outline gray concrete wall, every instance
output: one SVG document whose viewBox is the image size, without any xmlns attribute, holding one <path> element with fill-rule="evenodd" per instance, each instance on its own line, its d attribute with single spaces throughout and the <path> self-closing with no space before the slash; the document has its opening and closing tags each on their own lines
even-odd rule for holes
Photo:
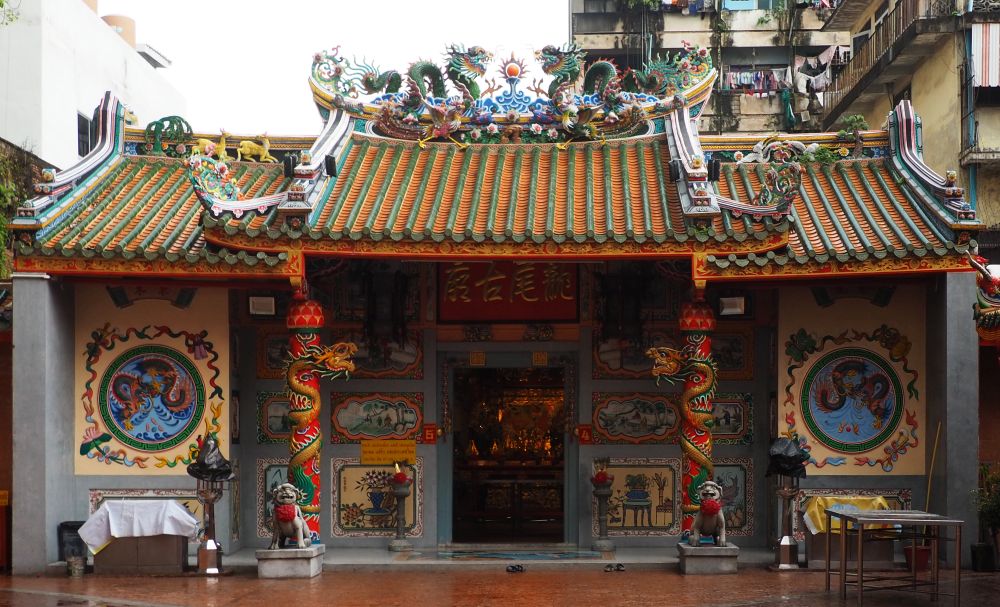
<svg viewBox="0 0 1000 607">
<path fill-rule="evenodd" d="M 978 518 L 971 492 L 978 485 L 979 418 L 978 341 L 972 316 L 976 290 L 974 273 L 949 273 L 936 279 L 928 290 L 927 307 L 928 362 L 927 377 L 928 401 L 926 438 L 928 442 L 927 465 L 930 472 L 934 437 L 938 424 L 941 428 L 940 442 L 932 475 L 930 511 L 964 520 L 962 558 L 969 563 L 967 545 L 978 540 Z"/>
<path fill-rule="evenodd" d="M 65 498 L 73 484 L 72 448 L 66 446 L 75 444 L 73 433 L 74 379 L 74 300 L 72 286 L 38 275 L 15 274 L 13 283 L 16 295 L 14 306 L 14 394 L 13 427 L 14 467 L 12 491 L 12 569 L 17 575 L 41 572 L 47 563 L 57 558 L 57 523 L 74 518 L 74 500 Z"/>
</svg>

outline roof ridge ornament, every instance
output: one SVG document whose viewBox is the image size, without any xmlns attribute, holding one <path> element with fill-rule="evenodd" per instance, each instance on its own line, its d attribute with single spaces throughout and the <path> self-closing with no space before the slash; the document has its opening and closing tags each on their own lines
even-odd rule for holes
<svg viewBox="0 0 1000 607">
<path fill-rule="evenodd" d="M 199 200 L 212 217 L 218 219 L 227 214 L 240 220 L 246 213 L 263 214 L 287 198 L 287 192 L 282 192 L 265 197 L 248 198 L 241 192 L 236 178 L 231 172 L 227 163 L 205 155 L 193 154 L 188 160 L 188 176 Z"/>
<path fill-rule="evenodd" d="M 922 151 L 922 128 L 920 119 L 909 100 L 904 99 L 900 101 L 890 113 L 888 118 L 890 136 L 891 162 L 903 175 L 905 180 L 912 182 L 915 190 L 923 190 L 929 192 L 930 198 L 941 205 L 933 209 L 939 220 L 952 227 L 970 222 L 976 222 L 976 212 L 964 198 L 964 189 L 957 186 L 957 172 L 949 169 L 943 177 L 924 163 Z M 951 214 L 954 219 L 947 217 L 945 213 Z"/>
<path fill-rule="evenodd" d="M 340 47 L 315 54 L 309 82 L 323 114 L 338 109 L 369 122 L 375 135 L 421 142 L 443 139 L 463 146 L 472 143 L 499 143 L 502 137 L 519 127 L 521 143 L 555 143 L 563 145 L 574 140 L 592 141 L 641 135 L 651 130 L 653 121 L 683 104 L 693 118 L 701 115 L 716 75 L 708 50 L 685 42 L 683 51 L 652 58 L 644 68 L 621 71 L 611 60 L 598 60 L 584 70 L 585 51 L 574 43 L 547 46 L 533 53 L 540 70 L 530 70 L 525 59 L 512 54 L 497 61 L 500 75 L 508 86 L 498 85 L 496 79 L 485 79 L 494 55 L 480 46 L 448 45 L 443 67 L 425 59 L 411 64 L 404 74 L 393 70 L 381 71 L 366 60 L 350 60 L 340 54 Z M 545 74 L 524 86 L 528 72 Z M 577 90 L 582 75 L 583 89 Z M 480 89 L 480 78 L 487 83 Z"/>
<path fill-rule="evenodd" d="M 98 141 L 91 151 L 75 165 L 63 171 L 48 169 L 42 171 L 41 181 L 33 185 L 37 196 L 26 201 L 17 208 L 13 226 L 29 227 L 61 197 L 96 174 L 109 170 L 110 166 L 106 161 L 117 155 L 121 155 L 124 147 L 124 132 L 126 122 L 135 122 L 135 116 L 121 101 L 108 90 L 104 95 L 95 112 L 97 124 Z"/>
</svg>

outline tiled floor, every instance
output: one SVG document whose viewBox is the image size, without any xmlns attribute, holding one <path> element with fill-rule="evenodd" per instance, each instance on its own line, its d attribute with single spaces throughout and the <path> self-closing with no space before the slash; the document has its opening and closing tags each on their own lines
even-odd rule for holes
<svg viewBox="0 0 1000 607">
<path fill-rule="evenodd" d="M 249 572 L 221 578 L 136 578 L 87 576 L 83 579 L 0 577 L 0 607 L 103 607 L 188 605 L 196 607 L 233 607 L 331 605 L 337 606 L 376 605 L 380 607 L 438 605 L 570 605 L 574 607 L 624 605 L 726 606 L 731 605 L 841 605 L 834 595 L 822 592 L 823 575 L 815 573 L 777 573 L 754 567 L 724 578 L 684 577 L 671 568 L 646 568 L 607 573 L 597 567 L 535 568 L 528 564 L 524 573 L 506 573 L 501 565 L 487 571 L 462 568 L 394 571 L 381 568 L 358 571 L 328 571 L 310 580 L 259 580 Z M 963 605 L 995 605 L 1000 591 L 1000 574 L 968 574 L 963 580 Z M 932 605 L 926 598 L 894 593 L 866 594 L 866 606 Z M 938 605 L 950 605 L 950 601 L 941 600 Z M 856 604 L 852 596 L 846 604 Z"/>
<path fill-rule="evenodd" d="M 444 551 L 440 552 L 417 550 L 407 553 L 394 553 L 382 548 L 339 550 L 327 550 L 324 557 L 324 568 L 329 571 L 360 566 L 391 566 L 395 569 L 419 568 L 462 567 L 478 569 L 485 568 L 495 568 L 500 561 L 503 565 L 519 560 L 532 563 L 536 567 L 588 567 L 583 562 L 593 563 L 590 567 L 603 568 L 608 562 L 650 566 L 677 564 L 676 550 L 672 546 L 668 548 L 643 548 L 622 549 L 612 553 L 597 553 L 587 550 L 529 551 L 519 559 L 513 553 L 498 549 L 469 552 Z M 253 549 L 245 549 L 224 557 L 224 565 L 238 570 L 257 568 Z M 773 561 L 773 552 L 763 549 L 743 548 L 740 557 L 740 562 L 749 565 L 767 565 Z"/>
<path fill-rule="evenodd" d="M 763 567 L 770 557 L 767 551 L 745 550 L 741 557 L 741 571 L 736 575 L 714 578 L 680 575 L 667 550 L 630 550 L 588 559 L 523 560 L 524 573 L 506 573 L 505 568 L 514 561 L 490 559 L 456 560 L 431 556 L 425 559 L 373 550 L 329 551 L 323 575 L 309 580 L 258 580 L 246 557 L 253 558 L 250 551 L 226 557 L 235 573 L 222 577 L 116 577 L 88 575 L 79 580 L 66 577 L 0 577 L 0 607 L 235 607 L 390 606 L 421 607 L 426 605 L 611 606 L 649 605 L 706 606 L 712 607 L 782 605 L 823 607 L 856 604 L 853 594 L 845 604 L 823 590 L 823 575 L 819 572 L 772 572 Z M 1000 604 L 1000 574 L 968 573 L 963 576 L 963 605 L 986 606 Z M 952 605 L 949 598 L 932 604 L 926 597 L 891 592 L 866 594 L 865 604 L 874 607 L 905 605 Z M 604 572 L 609 562 L 623 562 L 625 571 Z"/>
</svg>

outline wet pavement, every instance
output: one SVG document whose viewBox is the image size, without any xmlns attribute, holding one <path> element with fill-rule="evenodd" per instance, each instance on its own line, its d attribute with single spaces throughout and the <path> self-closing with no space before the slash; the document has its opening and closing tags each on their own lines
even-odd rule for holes
<svg viewBox="0 0 1000 607">
<path fill-rule="evenodd" d="M 825 606 L 857 604 L 852 594 L 845 603 L 823 591 L 824 578 L 821 572 L 772 572 L 760 567 L 744 568 L 738 574 L 716 578 L 680 575 L 674 567 L 626 566 L 624 571 L 604 572 L 605 563 L 554 568 L 536 567 L 524 562 L 524 573 L 506 573 L 507 563 L 498 563 L 495 568 L 414 570 L 372 568 L 347 571 L 326 571 L 311 580 L 258 580 L 253 572 L 240 572 L 226 577 L 121 577 L 86 575 L 82 580 L 63 577 L 0 577 L 0 607 L 164 607 L 168 606 L 225 607 L 282 607 L 295 605 L 409 607 L 429 605 L 620 606 L 665 604 L 683 607 L 781 605 Z M 1000 573 L 985 574 L 969 572 L 963 575 L 961 605 L 1000 605 Z M 950 597 L 931 603 L 928 597 L 890 591 L 865 594 L 865 605 L 876 607 L 906 605 L 952 605 Z"/>
</svg>

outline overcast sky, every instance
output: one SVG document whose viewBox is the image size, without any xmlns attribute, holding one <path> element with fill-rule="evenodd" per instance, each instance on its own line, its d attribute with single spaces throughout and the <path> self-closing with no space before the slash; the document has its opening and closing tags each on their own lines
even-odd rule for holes
<svg viewBox="0 0 1000 607">
<path fill-rule="evenodd" d="M 440 65 L 446 44 L 480 45 L 493 52 L 495 61 L 512 53 L 524 57 L 547 44 L 560 44 L 568 40 L 568 0 L 505 0 L 497 3 L 462 0 L 361 0 L 291 0 L 266 2 L 261 0 L 99 0 L 99 15 L 121 14 L 133 17 L 137 23 L 137 42 L 151 45 L 174 63 L 162 73 L 188 98 L 187 119 L 198 132 L 214 132 L 223 127 L 236 134 L 268 130 L 269 134 L 310 135 L 318 133 L 321 125 L 307 82 L 314 52 L 340 45 L 343 56 L 369 59 L 382 69 L 403 70 L 417 58 L 432 59 Z"/>
</svg>

